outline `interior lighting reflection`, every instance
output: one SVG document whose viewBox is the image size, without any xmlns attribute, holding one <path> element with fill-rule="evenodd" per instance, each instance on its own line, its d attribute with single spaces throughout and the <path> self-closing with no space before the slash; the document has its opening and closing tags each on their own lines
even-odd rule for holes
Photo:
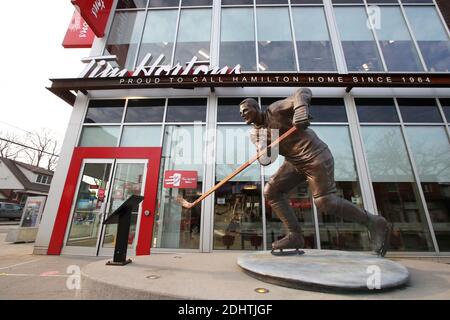
<svg viewBox="0 0 450 320">
<path fill-rule="evenodd" d="M 210 59 L 210 56 L 202 50 L 200 50 L 202 49 L 198 50 L 198 53 L 207 59 Z"/>
</svg>

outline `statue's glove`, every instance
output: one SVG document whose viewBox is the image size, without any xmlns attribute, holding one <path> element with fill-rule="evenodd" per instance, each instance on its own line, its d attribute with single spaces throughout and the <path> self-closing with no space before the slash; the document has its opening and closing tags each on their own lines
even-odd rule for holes
<svg viewBox="0 0 450 320">
<path fill-rule="evenodd" d="M 312 94 L 311 90 L 307 88 L 303 88 L 298 90 L 294 93 L 294 106 L 293 125 L 297 127 L 297 129 L 302 130 L 306 129 L 310 124 L 309 120 L 311 118 L 309 114 L 309 107 L 311 102 Z"/>
<path fill-rule="evenodd" d="M 259 152 L 265 148 L 270 144 L 270 140 L 268 136 L 268 129 L 264 128 L 260 128 L 254 127 L 250 130 L 250 141 L 256 146 L 257 150 L 257 152 Z M 266 155 L 264 155 L 258 159 L 259 163 L 264 166 L 270 165 L 271 163 L 271 158 Z M 268 151 L 270 154 L 270 147 Z"/>
<path fill-rule="evenodd" d="M 297 127 L 297 129 L 302 130 L 306 129 L 310 124 L 309 110 L 308 106 L 301 106 L 297 107 L 294 107 L 293 125 Z"/>
</svg>

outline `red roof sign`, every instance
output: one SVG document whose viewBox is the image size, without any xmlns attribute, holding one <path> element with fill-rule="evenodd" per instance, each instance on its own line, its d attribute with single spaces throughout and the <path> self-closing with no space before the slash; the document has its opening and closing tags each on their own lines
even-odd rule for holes
<svg viewBox="0 0 450 320">
<path fill-rule="evenodd" d="M 97 37 L 103 37 L 105 33 L 105 30 L 111 10 L 113 2 L 113 0 L 71 0 L 71 1 L 80 13 L 81 15 L 93 31 Z"/>
</svg>

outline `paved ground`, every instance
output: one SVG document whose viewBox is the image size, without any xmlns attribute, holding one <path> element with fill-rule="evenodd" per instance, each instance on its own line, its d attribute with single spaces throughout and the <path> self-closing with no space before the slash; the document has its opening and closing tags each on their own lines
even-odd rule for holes
<svg viewBox="0 0 450 320">
<path fill-rule="evenodd" d="M 246 299 L 320 299 L 440 299 L 450 299 L 450 264 L 416 260 L 397 260 L 409 269 L 411 276 L 410 285 L 403 289 L 373 295 L 328 294 L 291 289 L 268 284 L 252 278 L 242 272 L 235 262 L 241 252 L 230 252 L 203 254 L 156 254 L 151 256 L 134 258 L 133 264 L 123 267 L 106 267 L 102 258 L 32 255 L 33 244 L 12 244 L 4 242 L 8 231 L 17 225 L 0 225 L 0 299 L 76 299 L 143 298 L 140 294 L 136 294 L 136 288 L 149 292 L 148 298 L 159 299 L 163 298 Z M 81 268 L 82 272 L 95 277 L 96 282 L 82 282 L 81 290 L 69 289 L 77 284 L 79 278 L 69 274 L 67 269 L 72 266 L 72 270 Z M 256 294 L 254 289 L 260 287 L 270 289 L 268 294 Z M 106 283 L 114 281 L 113 288 Z M 153 275 L 156 279 L 148 278 Z"/>
<path fill-rule="evenodd" d="M 124 267 L 112 267 L 105 266 L 105 261 L 98 261 L 85 266 L 82 270 L 83 278 L 83 288 L 89 289 L 82 292 L 84 298 L 99 296 L 109 299 L 214 299 L 239 300 L 306 300 L 310 299 L 325 300 L 331 299 L 335 300 L 400 299 L 435 299 L 450 300 L 450 265 L 446 264 L 420 260 L 396 260 L 409 269 L 411 278 L 409 284 L 403 288 L 385 292 L 357 293 L 349 294 L 316 292 L 286 288 L 260 281 L 249 276 L 240 269 L 236 262 L 242 252 L 226 252 L 177 254 L 157 254 L 149 256 L 135 257 L 133 263 Z M 255 288 L 267 288 L 270 293 L 262 294 L 256 293 Z"/>
<path fill-rule="evenodd" d="M 68 267 L 74 265 L 81 268 L 87 264 L 98 260 L 98 258 L 77 257 L 58 257 L 52 256 L 32 255 L 33 248 L 33 244 L 13 244 L 4 242 L 8 231 L 12 228 L 16 228 L 18 226 L 10 226 L 0 225 L 0 299 L 76 299 L 80 297 L 80 290 L 69 290 L 66 284 L 68 277 L 72 274 L 67 274 Z M 69 283 L 76 283 L 72 281 Z"/>
</svg>

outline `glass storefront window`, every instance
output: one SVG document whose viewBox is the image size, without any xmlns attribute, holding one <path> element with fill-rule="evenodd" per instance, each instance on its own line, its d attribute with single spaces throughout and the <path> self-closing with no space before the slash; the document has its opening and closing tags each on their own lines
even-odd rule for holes
<svg viewBox="0 0 450 320">
<path fill-rule="evenodd" d="M 112 164 L 107 163 L 87 163 L 84 168 L 76 199 L 75 207 L 66 246 L 92 247 L 96 247 L 102 221 L 102 215 L 106 201 L 106 195 L 109 182 Z"/>
<path fill-rule="evenodd" d="M 258 7 L 256 11 L 257 15 L 257 34 L 258 40 L 259 62 L 258 71 L 296 71 L 295 57 L 288 8 L 270 8 Z M 276 24 L 272 22 L 276 20 Z"/>
<path fill-rule="evenodd" d="M 87 123 L 120 123 L 122 120 L 123 112 L 124 110 L 125 100 L 90 100 L 86 116 L 84 122 Z"/>
<path fill-rule="evenodd" d="M 145 15 L 145 11 L 121 11 L 116 13 L 113 22 L 106 45 L 105 51 L 105 55 L 116 55 L 118 65 L 129 70 L 133 70 L 140 39 L 144 25 Z"/>
<path fill-rule="evenodd" d="M 84 147 L 95 147 L 99 146 L 106 147 L 116 147 L 117 143 L 120 133 L 120 126 L 85 126 L 82 131 L 81 137 L 80 139 L 79 146 Z"/>
<path fill-rule="evenodd" d="M 214 249 L 262 250 L 263 246 L 262 219 L 261 181 L 259 164 L 255 163 L 215 192 L 214 217 L 214 232 L 213 239 Z M 221 125 L 217 127 L 216 172 L 216 184 L 236 169 L 252 155 L 256 153 L 256 149 L 249 139 L 248 132 L 249 126 L 233 126 Z"/>
<path fill-rule="evenodd" d="M 145 8 L 147 4 L 147 0 L 119 0 L 117 5 L 117 9 L 130 9 L 141 8 Z"/>
<path fill-rule="evenodd" d="M 154 62 L 162 53 L 165 57 L 165 60 L 161 61 L 159 64 L 170 65 L 172 60 L 172 52 L 175 38 L 178 10 L 152 10 L 148 11 L 146 23 L 139 54 L 138 63 L 149 53 L 151 53 Z"/>
<path fill-rule="evenodd" d="M 440 251 L 450 251 L 450 149 L 449 140 L 444 127 L 436 126 L 406 126 L 405 130 L 421 182 L 424 195 L 433 226 Z"/>
<path fill-rule="evenodd" d="M 311 102 L 310 113 L 312 117 L 312 122 L 347 122 L 347 116 L 343 99 L 335 98 L 313 98 Z"/>
<path fill-rule="evenodd" d="M 138 100 L 129 100 L 128 103 L 127 110 L 125 118 L 125 122 L 130 123 L 155 122 L 162 122 L 163 120 L 166 99 L 140 99 Z"/>
<path fill-rule="evenodd" d="M 412 29 L 428 68 L 432 72 L 450 72 L 450 43 L 448 35 L 434 6 L 404 6 L 406 14 Z"/>
<path fill-rule="evenodd" d="M 217 122 L 234 122 L 243 123 L 244 121 L 240 114 L 240 109 L 239 104 L 246 98 L 219 98 L 218 103 Z"/>
<path fill-rule="evenodd" d="M 336 68 L 333 51 L 324 11 L 322 7 L 293 7 L 292 11 L 297 48 L 300 68 L 301 71 L 335 71 Z M 310 27 L 314 25 L 314 29 Z"/>
<path fill-rule="evenodd" d="M 408 30 L 400 8 L 392 6 L 381 6 L 380 8 L 381 22 L 380 28 L 375 28 L 376 33 L 381 47 L 388 70 L 389 71 L 424 71 L 417 52 Z"/>
<path fill-rule="evenodd" d="M 243 71 L 252 70 L 256 70 L 256 53 L 253 8 L 222 8 L 221 29 L 220 60 L 220 66 L 226 66 L 233 67 L 239 63 Z"/>
<path fill-rule="evenodd" d="M 357 98 L 355 100 L 359 121 L 362 123 L 399 123 L 399 118 L 396 109 L 394 101 L 392 98 Z"/>
<path fill-rule="evenodd" d="M 142 195 L 142 187 L 145 170 L 145 164 L 141 163 L 118 163 L 116 167 L 112 183 L 111 194 L 109 202 L 109 207 L 108 216 L 114 212 L 117 209 L 132 195 Z M 103 241 L 103 247 L 108 248 L 114 248 L 117 232 L 117 224 L 110 224 L 106 226 Z M 135 240 L 138 215 L 139 207 L 132 212 L 131 218 L 130 231 L 128 241 L 128 247 L 131 248 Z"/>
<path fill-rule="evenodd" d="M 197 57 L 199 61 L 206 61 L 210 62 L 210 48 L 211 26 L 211 9 L 182 9 L 180 18 L 175 56 L 175 65 L 178 61 L 182 65 L 191 60 L 193 56 Z"/>
<path fill-rule="evenodd" d="M 445 116 L 448 123 L 449 121 L 450 123 L 450 99 L 439 99 L 441 105 Z"/>
<path fill-rule="evenodd" d="M 140 147 L 147 147 L 160 146 L 161 142 L 161 126 L 124 126 L 120 146 L 123 147 L 129 147 L 133 146 Z"/>
<path fill-rule="evenodd" d="M 400 111 L 404 122 L 409 123 L 442 123 L 443 121 L 436 103 L 436 99 L 402 98 L 397 99 L 399 105 Z"/>
<path fill-rule="evenodd" d="M 160 7 L 178 7 L 179 5 L 180 0 L 149 0 L 148 6 L 149 8 Z"/>
<path fill-rule="evenodd" d="M 385 217 L 393 226 L 390 244 L 391 251 L 430 251 L 434 250 L 424 210 L 423 204 L 420 199 L 418 188 L 414 178 L 400 127 L 396 126 L 362 126 L 363 139 L 378 210 L 379 214 Z"/>
<path fill-rule="evenodd" d="M 333 156 L 335 165 L 335 178 L 337 190 L 337 196 L 345 199 L 362 209 L 364 209 L 361 192 L 359 185 L 353 150 L 350 138 L 348 126 L 311 126 L 322 141 L 328 145 Z M 321 249 L 370 250 L 370 244 L 366 227 L 355 222 L 347 221 L 334 215 L 330 215 L 323 212 L 318 212 L 318 216 L 321 244 Z"/>
<path fill-rule="evenodd" d="M 203 126 L 199 125 L 179 125 L 177 126 L 165 126 L 164 139 L 158 193 L 157 212 L 156 210 L 153 239 L 153 247 L 158 248 L 193 249 L 199 249 L 200 239 L 201 215 L 202 203 L 190 209 L 184 208 L 177 203 L 176 199 L 179 195 L 191 203 L 202 194 L 203 174 L 204 144 L 204 139 L 205 131 Z M 196 171 L 198 176 L 197 188 L 189 189 L 167 188 L 163 186 L 164 173 L 169 170 Z"/>
<path fill-rule="evenodd" d="M 346 61 L 348 70 L 351 71 L 367 71 L 365 72 L 383 71 L 383 68 L 373 34 L 371 30 L 367 24 L 368 18 L 365 7 L 336 7 L 335 5 L 334 9 Z"/>
<path fill-rule="evenodd" d="M 169 98 L 166 118 L 166 122 L 190 122 L 199 121 L 204 122 L 206 121 L 207 103 L 207 99 L 195 98 L 187 99 L 175 98 L 170 100 Z"/>
</svg>

